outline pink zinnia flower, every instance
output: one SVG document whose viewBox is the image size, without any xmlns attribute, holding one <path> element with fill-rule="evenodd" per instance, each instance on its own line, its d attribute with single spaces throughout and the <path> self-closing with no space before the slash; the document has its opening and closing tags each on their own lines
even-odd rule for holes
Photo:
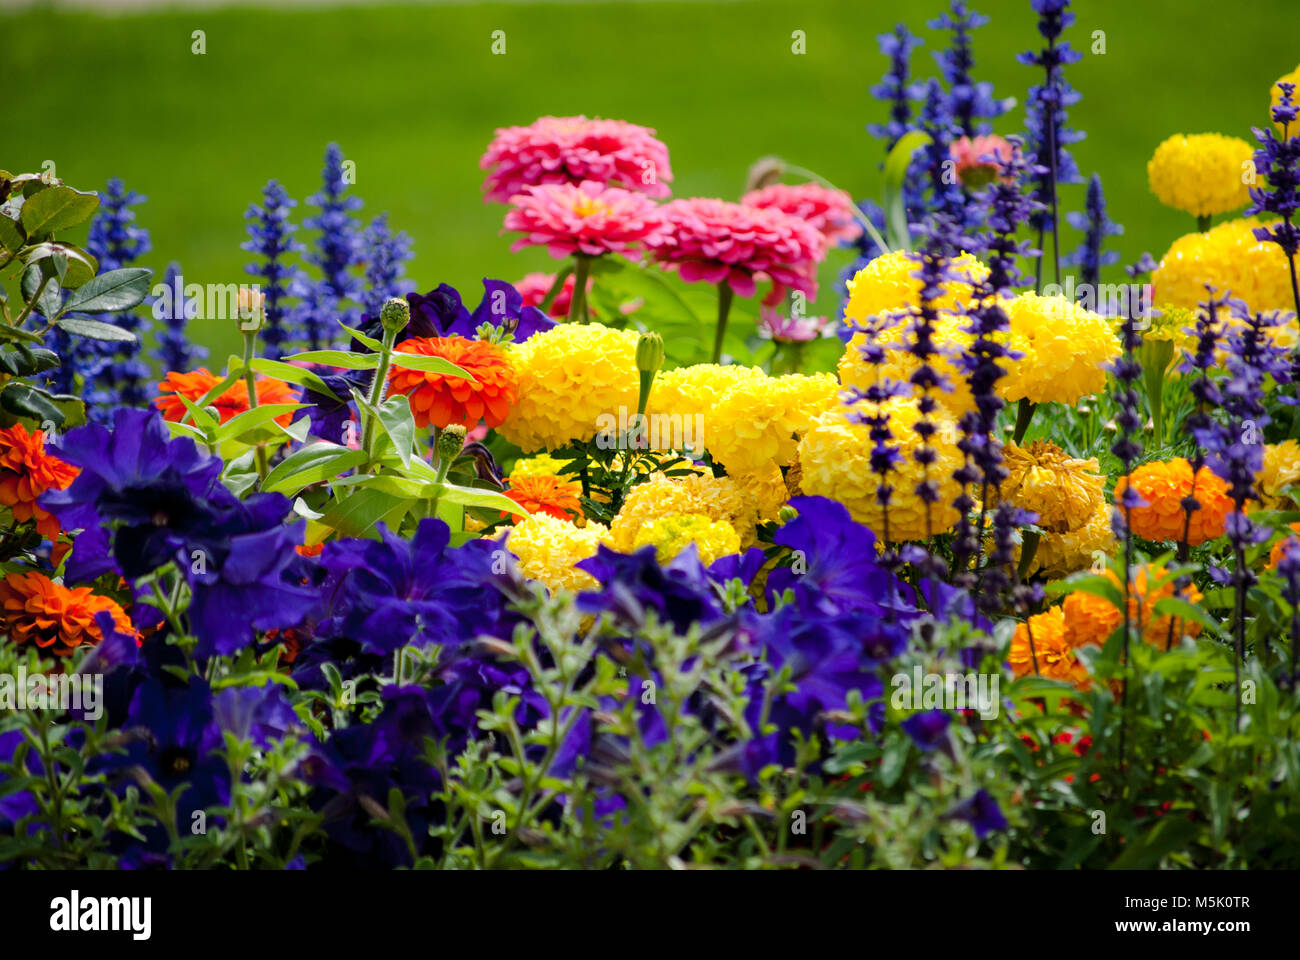
<svg viewBox="0 0 1300 960">
<path fill-rule="evenodd" d="M 956 176 L 961 183 L 970 188 L 978 188 L 989 183 L 999 175 L 1002 164 L 1011 159 L 1015 151 L 1014 146 L 1004 138 L 996 135 L 984 135 L 973 138 L 963 137 L 950 143 L 949 154 L 955 165 Z"/>
<path fill-rule="evenodd" d="M 556 183 L 578 184 L 590 180 L 631 190 L 658 198 L 669 197 L 672 175 L 668 151 L 652 129 L 621 121 L 570 117 L 543 117 L 526 127 L 517 126 L 499 129 L 478 165 L 489 172 L 484 184 L 487 201 L 505 202 L 528 187 Z"/>
<path fill-rule="evenodd" d="M 591 256 L 614 252 L 636 259 L 641 255 L 633 244 L 651 241 L 664 227 L 659 206 L 641 194 L 591 181 L 577 185 L 562 183 L 530 187 L 510 198 L 515 207 L 506 214 L 503 231 L 519 231 L 525 235 L 513 243 L 511 250 L 517 251 L 532 245 L 545 245 L 553 257 L 562 258 L 576 252 Z"/>
<path fill-rule="evenodd" d="M 515 287 L 521 294 L 523 306 L 539 307 L 554 284 L 556 274 L 534 272 L 526 275 Z M 572 297 L 575 281 L 574 275 L 569 273 L 548 310 L 550 317 L 558 319 L 567 317 Z M 590 277 L 587 283 L 588 293 L 592 289 L 594 281 Z M 597 312 L 589 306 L 589 309 L 593 315 Z"/>
<path fill-rule="evenodd" d="M 847 192 L 825 188 L 814 181 L 796 185 L 777 183 L 746 193 L 741 199 L 741 203 L 760 208 L 774 208 L 805 220 L 822 234 L 829 244 L 854 241 L 864 231 L 855 217 L 853 201 Z"/>
<path fill-rule="evenodd" d="M 679 269 L 683 281 L 726 282 L 736 294 L 746 298 L 755 292 L 755 276 L 764 274 L 775 284 L 798 289 L 813 297 L 816 292 L 816 265 L 825 255 L 825 237 L 804 220 L 771 208 L 764 209 L 708 198 L 674 200 L 662 208 L 666 229 L 645 241 L 660 262 Z"/>
<path fill-rule="evenodd" d="M 783 312 L 774 308 L 765 306 L 760 309 L 760 319 L 758 325 L 758 333 L 761 338 L 782 342 L 806 342 L 824 336 L 827 330 L 828 317 L 811 317 L 785 316 Z"/>
</svg>

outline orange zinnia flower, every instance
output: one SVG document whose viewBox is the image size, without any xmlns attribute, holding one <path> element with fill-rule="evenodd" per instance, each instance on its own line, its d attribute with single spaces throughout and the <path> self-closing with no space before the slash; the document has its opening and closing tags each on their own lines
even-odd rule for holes
<svg viewBox="0 0 1300 960">
<path fill-rule="evenodd" d="M 490 428 L 501 425 L 516 399 L 518 380 L 516 371 L 502 348 L 487 342 L 452 336 L 408 339 L 394 347 L 397 352 L 444 358 L 470 373 L 475 380 L 393 366 L 390 372 L 391 393 L 407 395 L 417 424 L 425 428 L 431 423 L 440 428 L 457 423 L 471 429 L 484 419 Z"/>
<path fill-rule="evenodd" d="M 1178 458 L 1165 462 L 1151 462 L 1138 467 L 1128 476 L 1117 480 L 1113 501 L 1119 506 L 1122 493 L 1131 485 L 1148 505 L 1130 510 L 1130 523 L 1133 533 L 1152 541 L 1182 541 L 1186 517 L 1181 501 L 1191 493 L 1200 505 L 1191 515 L 1188 536 L 1189 545 L 1196 546 L 1220 536 L 1225 532 L 1227 515 L 1233 510 L 1233 503 L 1228 495 L 1226 483 L 1207 467 L 1203 467 L 1196 473 L 1194 489 L 1191 466 L 1186 459 Z"/>
<path fill-rule="evenodd" d="M 102 611 L 110 613 L 116 630 L 134 636 L 139 636 L 122 607 L 109 598 L 94 594 L 89 587 L 68 588 L 54 582 L 42 574 L 34 571 L 26 573 L 9 573 L 0 584 L 0 625 L 8 634 L 10 641 L 19 644 L 30 641 L 60 657 L 81 645 L 98 643 L 104 638 L 94 618 Z"/>
<path fill-rule="evenodd" d="M 191 372 L 169 372 L 158 387 L 162 394 L 153 401 L 167 421 L 180 422 L 188 413 L 180 397 L 196 402 L 218 383 L 219 379 L 204 367 Z M 220 423 L 224 423 L 236 416 L 249 410 L 247 385 L 240 379 L 217 397 L 209 404 L 218 410 Z M 289 383 L 269 378 L 259 378 L 256 383 L 258 405 L 293 403 L 299 402 L 296 390 Z M 292 419 L 292 413 L 286 413 L 274 419 L 282 426 L 288 426 Z"/>
<path fill-rule="evenodd" d="M 80 473 L 79 469 L 45 452 L 43 431 L 37 430 L 29 434 L 20 422 L 0 431 L 0 504 L 10 507 L 14 518 L 20 522 L 35 521 L 36 528 L 46 539 L 55 540 L 60 532 L 59 520 L 37 505 L 38 498 L 49 489 L 65 489 Z"/>
<path fill-rule="evenodd" d="M 541 513 L 563 520 L 572 520 L 581 513 L 581 484 L 546 475 L 520 475 L 511 475 L 511 488 L 503 492 L 506 496 L 520 504 L 530 514 Z M 512 517 L 516 522 L 525 518 L 520 513 Z"/>
</svg>

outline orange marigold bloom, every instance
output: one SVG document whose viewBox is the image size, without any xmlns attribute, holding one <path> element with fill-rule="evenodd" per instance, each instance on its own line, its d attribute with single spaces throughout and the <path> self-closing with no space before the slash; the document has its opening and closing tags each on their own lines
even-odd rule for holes
<svg viewBox="0 0 1300 960">
<path fill-rule="evenodd" d="M 1195 546 L 1224 535 L 1227 515 L 1233 510 L 1233 503 L 1228 495 L 1226 483 L 1207 467 L 1203 467 L 1196 473 L 1194 489 L 1191 466 L 1186 459 L 1177 458 L 1166 462 L 1153 462 L 1142 465 L 1116 483 L 1114 501 L 1119 504 L 1122 493 L 1131 485 L 1148 505 L 1130 510 L 1130 522 L 1133 533 L 1152 541 L 1182 541 L 1186 517 L 1181 501 L 1191 493 L 1201 506 L 1192 513 L 1188 530 L 1188 544 Z"/>
<path fill-rule="evenodd" d="M 78 646 L 98 643 L 104 638 L 94 618 L 101 612 L 109 612 L 116 630 L 134 636 L 138 634 L 122 607 L 109 598 L 94 594 L 89 587 L 68 588 L 54 582 L 39 572 L 9 573 L 0 584 L 0 629 L 6 631 L 11 642 L 21 644 L 29 641 L 59 656 L 66 655 Z"/>
<path fill-rule="evenodd" d="M 1167 578 L 1163 567 L 1149 565 L 1137 568 L 1129 600 L 1130 616 L 1145 641 L 1163 650 L 1169 644 L 1171 635 L 1175 642 L 1185 634 L 1196 636 L 1201 628 L 1199 623 L 1156 613 L 1154 609 L 1159 600 L 1175 596 L 1193 605 L 1202 599 L 1202 594 L 1191 582 L 1176 594 L 1174 578 Z M 1067 596 L 1063 605 L 1065 621 L 1064 632 L 1066 641 L 1074 648 L 1088 643 L 1101 646 L 1121 623 L 1120 611 L 1106 598 L 1077 590 Z M 1108 569 L 1104 575 L 1122 590 L 1120 577 Z"/>
<path fill-rule="evenodd" d="M 488 342 L 453 336 L 407 339 L 395 347 L 396 352 L 445 358 L 470 373 L 475 380 L 394 366 L 390 370 L 390 392 L 408 395 L 416 423 L 423 428 L 432 423 L 439 428 L 458 423 L 470 430 L 484 419 L 489 427 L 501 425 L 515 402 L 518 384 L 517 372 L 502 348 Z"/>
<path fill-rule="evenodd" d="M 35 521 L 36 528 L 46 539 L 55 540 L 60 532 L 59 520 L 38 505 L 37 499 L 48 490 L 67 488 L 80 473 L 80 469 L 45 452 L 44 435 L 39 429 L 30 434 L 20 422 L 0 431 L 0 503 L 11 508 L 14 519 L 20 522 Z"/>
<path fill-rule="evenodd" d="M 207 369 L 200 368 L 191 372 L 170 371 L 158 386 L 161 393 L 153 402 L 167 421 L 180 422 L 188 413 L 180 397 L 196 402 L 221 381 Z M 249 410 L 247 385 L 241 379 L 216 397 L 210 404 L 218 410 L 220 423 L 224 423 L 236 416 Z M 259 405 L 297 403 L 299 397 L 294 387 L 282 381 L 270 378 L 258 378 L 255 388 Z M 276 422 L 287 427 L 292 419 L 292 412 L 276 417 Z"/>
<path fill-rule="evenodd" d="M 520 504 L 530 514 L 542 513 L 559 519 L 571 521 L 582 513 L 580 498 L 582 489 L 580 483 L 546 475 L 512 474 L 510 478 L 511 488 L 503 492 L 506 496 Z M 525 518 L 517 513 L 513 518 L 516 522 Z"/>
<path fill-rule="evenodd" d="M 1289 544 L 1296 544 L 1300 542 L 1296 536 L 1287 536 L 1277 541 L 1271 549 L 1267 569 L 1276 569 L 1283 555 L 1284 551 Z M 1289 525 L 1289 529 L 1295 534 L 1300 534 L 1300 522 L 1294 522 Z"/>
<path fill-rule="evenodd" d="M 1087 689 L 1091 683 L 1091 676 L 1064 636 L 1065 618 L 1061 607 L 1057 606 L 1029 618 L 1027 622 L 1018 625 L 1012 639 L 1008 657 L 1008 661 L 1016 678 L 1031 675 L 1037 675 L 1070 683 L 1081 689 Z"/>
</svg>

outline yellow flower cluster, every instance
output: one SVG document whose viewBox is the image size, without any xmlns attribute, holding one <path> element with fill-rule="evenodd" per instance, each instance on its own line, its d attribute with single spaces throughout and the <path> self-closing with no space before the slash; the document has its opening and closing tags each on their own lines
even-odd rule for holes
<svg viewBox="0 0 1300 960">
<path fill-rule="evenodd" d="M 1253 235 L 1253 229 L 1264 224 L 1260 221 L 1237 219 L 1219 225 L 1204 233 L 1193 233 L 1182 236 L 1171 245 L 1152 275 L 1156 302 L 1196 311 L 1207 296 L 1206 284 L 1214 285 L 1220 297 L 1228 293 L 1243 300 L 1255 311 L 1293 310 L 1288 261 L 1280 247 L 1273 243 L 1260 241 Z"/>
<path fill-rule="evenodd" d="M 558 477 L 572 471 L 570 463 L 545 453 L 541 453 L 530 457 L 524 457 L 517 459 L 509 474 L 510 478 L 520 477 L 549 476 Z"/>
<path fill-rule="evenodd" d="M 740 365 L 696 364 L 659 373 L 655 378 L 647 411 L 652 416 L 679 418 L 682 424 L 682 436 L 697 453 L 705 448 L 711 414 L 724 395 L 736 384 L 753 379 L 765 379 L 768 375 L 760 368 Z M 672 430 L 662 427 L 652 435 L 657 450 L 670 450 L 675 442 Z"/>
<path fill-rule="evenodd" d="M 1051 441 L 1035 441 L 1026 449 L 1009 442 L 1003 447 L 1004 465 L 1008 472 L 1000 491 L 1002 498 L 1013 505 L 1036 513 L 1039 517 L 1037 525 L 1052 533 L 1063 533 L 1076 530 L 1088 522 L 1098 510 L 1106 506 L 1104 491 L 1105 478 L 1098 472 L 1100 468 L 1097 459 L 1072 458 Z"/>
<path fill-rule="evenodd" d="M 701 564 L 707 567 L 719 558 L 740 552 L 740 541 L 735 529 L 727 520 L 715 520 L 703 514 L 676 514 L 657 519 L 652 524 L 637 531 L 632 544 L 634 550 L 651 544 L 655 547 L 657 560 L 662 564 L 668 563 L 691 544 L 696 546 Z"/>
<path fill-rule="evenodd" d="M 914 428 L 920 416 L 915 399 L 895 397 L 881 405 L 888 416 L 892 445 L 901 455 L 901 460 L 886 478 L 893 491 L 888 510 L 888 534 L 891 541 L 917 540 L 948 531 L 960 518 L 952 503 L 961 491 L 952 474 L 964 460 L 956 446 L 957 432 L 955 424 L 944 416 L 931 417 L 938 429 L 931 442 L 937 458 L 928 468 L 928 477 L 938 489 L 938 500 L 927 508 L 915 490 L 927 473 L 913 457 L 921 442 Z M 854 519 L 872 528 L 879 536 L 885 536 L 884 517 L 876 496 L 879 476 L 871 472 L 869 460 L 872 445 L 867 426 L 849 420 L 850 409 L 840 405 L 821 415 L 799 444 L 800 489 L 806 494 L 831 497 L 845 504 Z M 873 411 L 873 404 L 857 404 L 852 412 L 865 414 Z"/>
<path fill-rule="evenodd" d="M 906 348 L 916 340 L 911 329 L 920 305 L 921 281 L 912 275 L 920 268 L 917 262 L 900 250 L 877 257 L 847 282 L 850 295 L 845 311 L 845 322 L 862 321 L 872 316 L 892 315 L 900 318 L 878 335 L 878 342 L 887 350 L 886 363 L 879 367 L 879 375 L 907 383 L 921 364 Z M 932 303 L 939 313 L 935 323 L 934 340 L 941 353 L 930 361 L 935 370 L 947 378 L 953 390 L 938 392 L 936 397 L 955 417 L 973 409 L 973 399 L 954 358 L 969 348 L 973 339 L 965 330 L 969 320 L 956 310 L 959 305 L 969 308 L 975 295 L 971 284 L 984 281 L 989 271 L 976 257 L 964 252 L 950 262 L 950 268 L 969 282 L 949 281 L 943 285 L 943 293 Z M 838 372 L 843 386 L 864 389 L 876 382 L 877 368 L 865 364 L 860 351 L 868 336 L 859 332 L 851 338 L 839 362 Z"/>
<path fill-rule="evenodd" d="M 608 542 L 609 530 L 601 524 L 590 520 L 581 529 L 568 521 L 540 513 L 530 515 L 508 532 L 507 547 L 519 560 L 519 567 L 524 576 L 540 581 L 552 592 L 563 590 L 578 591 L 596 588 L 598 582 L 584 571 L 575 568 L 574 564 L 593 556 L 602 542 Z"/>
<path fill-rule="evenodd" d="M 497 429 L 503 436 L 526 452 L 560 447 L 572 442 L 593 439 L 600 427 L 598 421 L 604 414 L 618 419 L 620 406 L 635 414 L 640 383 L 636 363 L 637 331 L 610 329 L 599 324 L 579 324 L 565 323 L 532 337 L 511 349 L 510 358 L 519 376 L 517 401 L 504 422 Z"/>
<path fill-rule="evenodd" d="M 729 472 L 742 473 L 758 471 L 771 462 L 786 466 L 796 459 L 798 441 L 821 413 L 835 404 L 840 387 L 835 377 L 829 374 L 789 374 L 773 378 L 753 378 L 740 381 L 728 391 L 706 417 L 710 424 L 706 446 L 714 460 L 723 464 Z"/>
<path fill-rule="evenodd" d="M 1040 539 L 1027 573 L 1031 576 L 1040 573 L 1049 579 L 1058 579 L 1087 568 L 1094 562 L 1098 553 L 1109 556 L 1114 552 L 1115 540 L 1111 523 L 1112 511 L 1110 506 L 1103 503 L 1082 526 L 1069 532 L 1048 534 Z"/>
<path fill-rule="evenodd" d="M 661 473 L 656 473 L 630 491 L 619 512 L 609 526 L 613 548 L 623 552 L 630 552 L 636 544 L 638 535 L 661 518 L 680 515 L 702 515 L 711 520 L 728 522 L 736 533 L 741 547 L 752 545 L 758 512 L 757 505 L 732 478 L 700 473 L 680 478 L 670 478 Z"/>
<path fill-rule="evenodd" d="M 770 461 L 754 470 L 729 474 L 750 501 L 754 503 L 760 521 L 772 521 L 777 519 L 780 510 L 789 498 L 791 494 L 781 470 L 775 461 Z"/>
<path fill-rule="evenodd" d="M 1177 134 L 1163 141 L 1156 149 L 1147 166 L 1150 189 L 1164 205 L 1200 217 L 1224 213 L 1242 208 L 1250 201 L 1247 184 L 1253 150 L 1247 142 L 1238 138 L 1211 133 L 1194 135 Z"/>
<path fill-rule="evenodd" d="M 1033 403 L 1054 402 L 1073 404 L 1084 396 L 1101 392 L 1106 384 L 1105 366 L 1119 357 L 1120 345 L 1112 323 L 1104 317 L 1060 296 L 1041 296 L 1028 291 L 1003 304 L 1011 326 L 1008 347 L 1024 355 L 1008 365 L 1008 375 L 998 381 L 998 392 L 1008 401 L 1027 399 Z"/>
<path fill-rule="evenodd" d="M 1289 508 L 1291 501 L 1281 493 L 1287 486 L 1300 484 L 1300 443 L 1292 438 L 1276 444 L 1265 444 L 1262 469 L 1256 480 L 1256 488 L 1261 500 L 1255 508 L 1272 510 Z"/>
</svg>

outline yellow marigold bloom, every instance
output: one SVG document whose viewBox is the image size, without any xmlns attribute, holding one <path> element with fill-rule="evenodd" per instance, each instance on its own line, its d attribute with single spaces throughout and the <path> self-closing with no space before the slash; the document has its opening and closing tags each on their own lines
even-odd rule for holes
<svg viewBox="0 0 1300 960">
<path fill-rule="evenodd" d="M 1173 304 L 1159 304 L 1148 319 L 1148 327 L 1140 332 L 1144 343 L 1150 341 L 1171 342 L 1181 347 L 1194 348 L 1195 336 L 1186 332 L 1187 328 L 1194 327 L 1196 320 L 1196 312 L 1189 308 Z"/>
<path fill-rule="evenodd" d="M 1008 401 L 1027 399 L 1033 403 L 1054 402 L 1073 404 L 1082 397 L 1103 391 L 1106 381 L 1105 365 L 1118 358 L 1121 345 L 1110 321 L 1061 296 L 1041 296 L 1028 291 L 1006 302 L 1004 307 L 1010 322 L 1009 346 L 1024 355 L 1020 359 L 1009 363 L 1007 376 L 997 381 L 997 391 Z"/>
<path fill-rule="evenodd" d="M 765 465 L 755 470 L 729 474 L 754 506 L 760 521 L 776 521 L 781 508 L 791 495 L 781 470 L 775 461 L 768 461 Z"/>
<path fill-rule="evenodd" d="M 573 472 L 570 463 L 545 453 L 541 453 L 530 457 L 522 457 L 517 459 L 508 477 L 513 482 L 514 478 L 524 476 L 550 476 L 559 477 Z"/>
<path fill-rule="evenodd" d="M 595 555 L 600 544 L 608 541 L 609 529 L 591 520 L 580 528 L 567 521 L 543 514 L 532 514 L 509 531 L 506 546 L 518 558 L 520 571 L 528 578 L 540 581 L 552 592 L 565 590 L 577 592 L 598 587 L 597 581 L 584 571 L 575 568 L 574 564 Z"/>
<path fill-rule="evenodd" d="M 1260 498 L 1257 508 L 1270 510 L 1282 508 L 1290 504 L 1290 499 L 1283 496 L 1282 492 L 1287 486 L 1300 484 L 1300 442 L 1290 439 L 1275 444 L 1265 444 L 1262 469 L 1256 480 L 1256 490 Z"/>
<path fill-rule="evenodd" d="M 637 531 L 633 541 L 633 549 L 639 549 L 647 545 L 655 546 L 657 560 L 662 564 L 668 563 L 691 544 L 695 544 L 701 564 L 707 567 L 719 558 L 740 552 L 740 542 L 734 527 L 725 520 L 714 520 L 702 514 L 678 514 L 657 519 L 652 524 Z"/>
<path fill-rule="evenodd" d="M 1087 459 L 1071 458 L 1055 444 L 1049 441 L 1036 441 L 1026 449 L 1009 442 L 1003 447 L 1004 464 L 1009 473 L 1001 486 L 1001 496 L 1011 504 L 1039 515 L 1038 525 L 1051 532 L 1062 533 L 1072 531 L 1084 526 L 1105 503 L 1104 490 L 1105 478 L 1100 474 L 1098 461 L 1094 458 Z"/>
<path fill-rule="evenodd" d="M 1113 553 L 1115 542 L 1111 520 L 1111 506 L 1103 501 L 1084 524 L 1075 530 L 1062 533 L 1047 533 L 1040 538 L 1027 572 L 1030 576 L 1040 573 L 1048 579 L 1059 579 L 1090 567 L 1099 553 L 1109 557 Z"/>
<path fill-rule="evenodd" d="M 961 492 L 952 474 L 964 461 L 956 446 L 957 432 L 954 422 L 939 416 L 931 417 L 938 429 L 931 442 L 937 458 L 928 470 L 928 477 L 937 486 L 938 500 L 927 508 L 914 490 L 927 474 L 913 457 L 921 442 L 914 429 L 919 417 L 916 401 L 909 398 L 893 398 L 882 405 L 889 416 L 890 445 L 901 453 L 901 463 L 886 477 L 893 490 L 888 512 L 888 538 L 893 541 L 918 540 L 948 531 L 961 517 L 951 504 Z M 866 425 L 850 421 L 848 407 L 838 406 L 821 415 L 799 444 L 800 488 L 804 494 L 825 496 L 844 502 L 854 519 L 885 537 L 884 518 L 875 494 L 879 477 L 870 471 L 869 456 L 872 445 Z M 869 404 L 858 406 L 857 413 L 869 412 Z"/>
<path fill-rule="evenodd" d="M 743 548 L 754 543 L 756 507 L 731 477 L 715 477 L 709 474 L 697 474 L 679 478 L 670 478 L 661 473 L 655 473 L 646 481 L 632 488 L 610 527 L 613 548 L 622 552 L 631 552 L 639 532 L 663 517 L 687 514 L 699 514 L 714 520 L 725 520 L 733 527 Z"/>
<path fill-rule="evenodd" d="M 1167 139 L 1157 147 L 1147 166 L 1150 188 L 1163 204 L 1199 217 L 1225 213 L 1244 207 L 1251 200 L 1242 174 L 1250 169 L 1253 148 L 1245 140 L 1211 133 L 1194 135 L 1177 134 Z"/>
<path fill-rule="evenodd" d="M 1300 522 L 1289 523 L 1289 528 L 1292 533 L 1279 539 L 1271 548 L 1267 568 L 1276 569 L 1286 548 L 1290 545 L 1300 544 L 1300 540 L 1294 534 L 1300 534 Z"/>
<path fill-rule="evenodd" d="M 909 320 L 881 331 L 876 341 L 886 349 L 886 362 L 878 367 L 866 363 L 862 356 L 861 347 L 868 341 L 865 333 L 856 334 L 846 346 L 838 364 L 838 372 L 843 386 L 865 389 L 875 384 L 877 375 L 908 383 L 922 363 L 908 348 L 917 342 Z M 930 360 L 931 366 L 948 380 L 952 390 L 933 390 L 933 395 L 956 418 L 974 409 L 974 402 L 963 372 L 955 360 L 970 348 L 974 338 L 965 331 L 969 318 L 950 314 L 942 314 L 935 323 L 934 342 L 941 352 Z"/>
<path fill-rule="evenodd" d="M 1292 94 L 1292 103 L 1300 103 L 1300 65 L 1294 70 L 1279 78 L 1270 89 L 1270 117 L 1272 108 L 1280 106 L 1282 99 L 1282 91 L 1279 84 L 1285 82 L 1293 84 L 1295 88 Z M 1284 129 L 1282 124 L 1274 122 L 1274 127 L 1281 135 Z M 1296 128 L 1292 125 L 1289 133 L 1295 136 Z"/>
<path fill-rule="evenodd" d="M 1091 684 L 1091 676 L 1064 636 L 1065 618 L 1061 607 L 1057 606 L 1029 618 L 1027 622 L 1018 625 L 1012 639 L 1008 655 L 1008 662 L 1015 678 L 1034 675 L 1067 682 L 1086 690 Z"/>
<path fill-rule="evenodd" d="M 739 365 L 697 364 L 660 373 L 655 378 L 647 410 L 651 417 L 668 418 L 659 420 L 659 430 L 652 432 L 651 442 L 656 449 L 669 450 L 675 445 L 674 429 L 679 421 L 681 425 L 680 439 L 698 453 L 707 446 L 707 433 L 713 412 L 723 397 L 736 385 L 744 381 L 769 379 L 761 368 Z"/>
<path fill-rule="evenodd" d="M 620 406 L 629 410 L 628 417 L 636 413 L 639 385 L 635 354 L 639 336 L 636 331 L 611 329 L 598 324 L 562 323 L 512 348 L 509 356 L 518 373 L 517 401 L 497 431 L 526 452 L 561 447 L 573 441 L 591 440 L 607 424 L 601 417 L 611 417 L 617 422 Z"/>
<path fill-rule="evenodd" d="M 1157 615 L 1154 608 L 1159 601 L 1176 595 L 1190 604 L 1199 603 L 1203 596 L 1193 583 L 1189 583 L 1177 594 L 1173 577 L 1167 577 L 1164 568 L 1157 565 L 1141 565 L 1136 570 L 1129 600 L 1130 617 L 1145 641 L 1163 650 L 1169 644 L 1171 621 L 1173 626 L 1172 639 L 1175 643 L 1185 634 L 1196 637 L 1201 628 L 1197 622 L 1173 617 L 1169 614 Z M 1067 596 L 1063 605 L 1065 623 L 1064 634 L 1066 641 L 1073 647 L 1089 644 L 1102 645 L 1121 622 L 1120 611 L 1106 598 L 1077 590 Z M 1107 569 L 1104 575 L 1122 590 L 1122 580 L 1111 570 Z"/>
<path fill-rule="evenodd" d="M 1257 240 L 1252 230 L 1270 223 L 1249 219 L 1235 219 L 1221 224 L 1204 233 L 1191 233 L 1177 239 L 1161 259 L 1151 278 L 1154 289 L 1154 302 L 1199 311 L 1198 304 L 1206 300 L 1206 283 L 1213 285 L 1220 296 L 1228 294 L 1242 299 L 1255 311 L 1294 310 L 1287 257 L 1277 244 Z M 1287 345 L 1285 336 L 1276 336 L 1277 342 Z"/>
<path fill-rule="evenodd" d="M 1194 488 L 1191 465 L 1186 459 L 1176 458 L 1167 462 L 1155 461 L 1144 464 L 1116 482 L 1114 495 L 1117 505 L 1123 492 L 1131 486 L 1148 505 L 1132 508 L 1129 514 L 1130 527 L 1137 535 L 1153 541 L 1181 541 L 1187 520 L 1181 501 L 1191 493 L 1201 506 L 1191 514 L 1187 538 L 1189 545 L 1195 546 L 1224 535 L 1227 516 L 1233 511 L 1233 503 L 1228 496 L 1226 483 L 1207 467 L 1203 467 L 1196 473 Z"/>
<path fill-rule="evenodd" d="M 849 298 L 845 308 L 845 321 L 862 321 L 869 317 L 907 310 L 914 312 L 920 309 L 921 282 L 915 275 L 920 265 L 904 251 L 895 251 L 875 258 L 859 271 L 847 283 Z M 949 263 L 955 273 L 965 276 L 969 282 L 949 281 L 943 285 L 943 294 L 932 303 L 938 310 L 951 314 L 957 303 L 970 304 L 974 294 L 971 284 L 981 282 L 988 276 L 988 268 L 970 253 L 962 253 Z"/>
<path fill-rule="evenodd" d="M 729 472 L 753 472 L 773 461 L 780 465 L 789 465 L 797 456 L 798 438 L 807 431 L 821 413 L 836 404 L 840 385 L 831 374 L 800 375 L 790 374 L 781 377 L 753 378 L 740 381 L 724 394 L 712 411 L 705 415 L 709 425 L 706 446 L 713 459 L 723 464 Z"/>
</svg>

